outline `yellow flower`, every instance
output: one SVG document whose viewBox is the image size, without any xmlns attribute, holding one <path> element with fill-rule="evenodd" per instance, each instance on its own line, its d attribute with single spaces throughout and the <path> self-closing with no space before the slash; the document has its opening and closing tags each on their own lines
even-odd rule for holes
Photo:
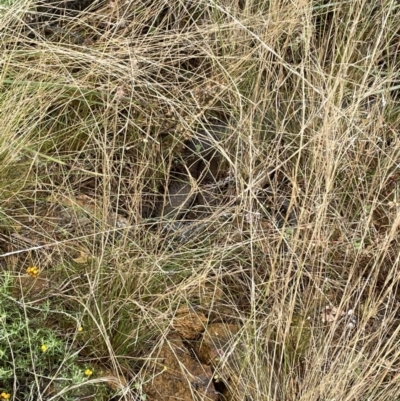
<svg viewBox="0 0 400 401">
<path fill-rule="evenodd" d="M 26 271 L 31 277 L 36 278 L 38 277 L 40 270 L 35 266 L 30 266 L 32 267 L 28 267 Z"/>
<path fill-rule="evenodd" d="M 84 373 L 85 375 L 89 377 L 90 376 L 94 373 L 93 372 L 91 369 L 86 369 Z"/>
<path fill-rule="evenodd" d="M 41 351 L 44 352 L 46 352 L 48 348 L 47 345 L 43 344 L 41 347 Z"/>
<path fill-rule="evenodd" d="M 78 327 L 78 332 L 82 332 L 83 331 L 83 327 L 81 326 Z"/>
<path fill-rule="evenodd" d="M 10 393 L 3 392 L 0 394 L 0 398 L 4 400 L 6 400 L 10 399 L 11 395 Z"/>
</svg>

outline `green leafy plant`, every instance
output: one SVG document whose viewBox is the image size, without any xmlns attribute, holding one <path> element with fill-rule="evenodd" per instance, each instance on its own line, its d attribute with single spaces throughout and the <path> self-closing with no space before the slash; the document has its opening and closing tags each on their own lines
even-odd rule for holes
<svg viewBox="0 0 400 401">
<path fill-rule="evenodd" d="M 65 339 L 60 336 L 51 328 L 46 327 L 46 314 L 36 308 L 31 308 L 12 296 L 12 280 L 10 275 L 3 273 L 0 279 L 0 389 L 5 394 L 13 394 L 14 399 L 26 400 L 37 399 L 38 393 L 51 395 L 56 400 L 76 399 L 76 395 L 95 394 L 106 391 L 104 388 L 86 383 L 95 370 L 78 362 L 78 353 Z"/>
</svg>

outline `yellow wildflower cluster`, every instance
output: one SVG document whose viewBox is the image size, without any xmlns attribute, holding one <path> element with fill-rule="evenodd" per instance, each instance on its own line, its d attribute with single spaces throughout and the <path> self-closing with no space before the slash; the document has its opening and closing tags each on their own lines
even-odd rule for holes
<svg viewBox="0 0 400 401">
<path fill-rule="evenodd" d="M 48 348 L 47 345 L 43 344 L 41 347 L 41 351 L 44 352 L 46 352 Z"/>
<path fill-rule="evenodd" d="M 94 373 L 93 372 L 91 369 L 86 369 L 84 373 L 85 375 L 89 377 L 90 376 Z"/>
<path fill-rule="evenodd" d="M 0 399 L 3 400 L 9 400 L 11 398 L 11 394 L 9 393 L 4 392 L 0 393 Z"/>
<path fill-rule="evenodd" d="M 28 275 L 29 274 L 32 278 L 37 278 L 39 274 L 40 271 L 39 270 L 36 266 L 31 266 L 33 267 L 28 267 L 26 271 Z"/>
</svg>

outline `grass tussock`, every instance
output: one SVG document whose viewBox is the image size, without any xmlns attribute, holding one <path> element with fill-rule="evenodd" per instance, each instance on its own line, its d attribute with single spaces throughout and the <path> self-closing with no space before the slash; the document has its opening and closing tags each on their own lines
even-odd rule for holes
<svg viewBox="0 0 400 401">
<path fill-rule="evenodd" d="M 399 319 L 399 171 L 400 149 L 398 29 L 399 7 L 396 1 L 213 1 L 106 1 L 66 2 L 0 0 L 0 253 L 0 399 L 29 400 L 170 400 L 174 399 L 245 400 L 397 400 L 400 388 Z M 173 208 L 172 183 L 181 189 L 183 201 Z M 203 133 L 218 123 L 221 128 L 213 137 Z"/>
</svg>

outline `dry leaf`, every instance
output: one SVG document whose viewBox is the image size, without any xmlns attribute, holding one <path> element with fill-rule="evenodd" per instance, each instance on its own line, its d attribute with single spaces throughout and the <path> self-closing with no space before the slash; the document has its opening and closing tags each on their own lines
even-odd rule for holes
<svg viewBox="0 0 400 401">
<path fill-rule="evenodd" d="M 88 262 L 90 258 L 90 255 L 81 250 L 79 253 L 79 256 L 73 259 L 74 262 L 80 264 L 84 264 Z"/>
<path fill-rule="evenodd" d="M 325 310 L 321 314 L 321 319 L 323 323 L 330 323 L 334 322 L 337 318 L 339 315 L 339 317 L 343 317 L 345 314 L 345 312 L 341 311 L 337 308 L 332 306 L 326 306 Z"/>
</svg>

